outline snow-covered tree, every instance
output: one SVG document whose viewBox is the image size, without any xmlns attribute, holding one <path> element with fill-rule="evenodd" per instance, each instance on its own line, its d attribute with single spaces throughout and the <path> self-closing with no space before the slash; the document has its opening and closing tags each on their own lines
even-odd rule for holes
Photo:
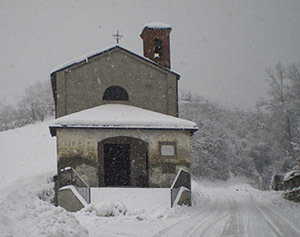
<svg viewBox="0 0 300 237">
<path fill-rule="evenodd" d="M 300 136 L 300 87 L 300 78 L 299 67 L 294 64 L 287 67 L 282 66 L 279 62 L 273 70 L 269 69 L 267 71 L 268 80 L 270 84 L 270 88 L 269 92 L 270 96 L 269 100 L 264 101 L 260 106 L 266 110 L 269 116 L 268 130 L 271 130 L 272 138 L 276 140 L 278 145 L 280 148 L 281 160 L 277 161 L 282 164 L 281 170 L 285 171 L 291 168 L 299 162 L 300 152 L 299 154 Z"/>
<path fill-rule="evenodd" d="M 16 109 L 11 105 L 6 105 L 1 103 L 0 106 L 0 131 L 7 130 L 15 127 L 15 122 Z"/>
<path fill-rule="evenodd" d="M 0 131 L 11 129 L 23 126 L 27 124 L 32 123 L 36 121 L 43 121 L 45 117 L 50 116 L 54 114 L 54 103 L 52 95 L 50 83 L 48 82 L 39 82 L 27 88 L 24 95 L 21 99 L 19 103 L 15 106 L 4 104 L 0 104 Z"/>
<path fill-rule="evenodd" d="M 30 87 L 25 90 L 25 95 L 22 99 L 18 105 L 19 110 L 21 111 L 23 115 L 28 121 L 29 122 L 39 121 L 43 121 L 45 117 L 53 114 L 54 112 L 54 106 L 51 91 L 50 83 L 46 82 L 37 82 L 37 83 Z"/>
<path fill-rule="evenodd" d="M 189 93 L 187 97 L 182 96 L 181 98 L 190 98 L 180 102 L 180 116 L 186 119 L 192 120 L 198 124 L 199 129 L 192 138 L 192 165 L 191 169 L 193 174 L 201 178 L 216 179 L 227 180 L 231 175 L 243 175 L 254 181 L 258 187 L 265 189 L 269 187 L 272 174 L 276 173 L 282 168 L 282 151 L 280 141 L 277 132 L 274 132 L 272 120 L 274 118 L 268 113 L 260 108 L 252 111 L 248 111 L 226 108 Z"/>
</svg>

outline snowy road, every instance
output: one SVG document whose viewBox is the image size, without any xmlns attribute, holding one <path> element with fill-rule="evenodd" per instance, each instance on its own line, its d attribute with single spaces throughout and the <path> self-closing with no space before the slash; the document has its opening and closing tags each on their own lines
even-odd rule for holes
<svg viewBox="0 0 300 237">
<path fill-rule="evenodd" d="M 234 187 L 220 188 L 222 187 L 205 190 L 210 193 L 209 204 L 200 209 L 196 208 L 191 212 L 192 214 L 165 228 L 157 233 L 156 236 L 182 236 L 186 237 L 191 236 L 201 236 L 205 237 L 214 236 L 249 236 L 253 237 L 260 236 L 280 236 L 285 237 L 289 236 L 293 237 L 300 236 L 300 229 L 299 222 L 297 223 L 284 212 L 282 213 L 278 210 L 270 203 L 258 196 L 256 197 L 253 189 L 248 190 L 247 188 L 241 190 Z"/>
</svg>

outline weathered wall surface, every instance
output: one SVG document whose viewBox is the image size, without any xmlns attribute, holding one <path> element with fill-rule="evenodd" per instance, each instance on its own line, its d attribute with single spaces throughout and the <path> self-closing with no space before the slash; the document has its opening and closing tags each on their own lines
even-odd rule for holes
<svg viewBox="0 0 300 237">
<path fill-rule="evenodd" d="M 92 58 L 87 62 L 83 62 L 72 66 L 67 69 L 56 72 L 57 104 L 57 118 L 68 114 L 108 103 L 121 103 L 139 107 L 166 114 L 177 116 L 177 76 L 170 72 L 152 64 L 119 48 L 116 48 Z M 123 87 L 128 93 L 129 97 L 129 101 L 103 101 L 102 99 L 105 89 L 115 85 Z"/>
<path fill-rule="evenodd" d="M 62 128 L 57 130 L 57 148 L 59 163 L 59 170 L 65 167 L 70 166 L 74 168 L 87 182 L 90 186 L 99 187 L 99 165 L 102 162 L 98 162 L 98 144 L 105 139 L 113 137 L 130 137 L 142 140 L 148 144 L 149 187 L 169 187 L 173 181 L 179 168 L 183 168 L 189 171 L 190 163 L 190 131 L 174 130 L 142 130 L 108 129 L 66 129 Z M 173 142 L 176 146 L 176 156 L 172 157 L 162 157 L 160 153 L 160 142 Z M 164 167 L 170 171 L 164 172 Z"/>
<path fill-rule="evenodd" d="M 84 206 L 78 199 L 74 194 L 71 189 L 66 189 L 62 190 L 59 190 L 58 193 L 58 205 L 66 209 L 67 211 L 74 212 L 81 210 Z"/>
</svg>

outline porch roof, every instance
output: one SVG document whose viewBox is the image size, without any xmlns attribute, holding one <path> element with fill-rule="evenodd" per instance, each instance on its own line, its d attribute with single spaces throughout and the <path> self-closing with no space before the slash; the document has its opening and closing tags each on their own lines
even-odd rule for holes
<svg viewBox="0 0 300 237">
<path fill-rule="evenodd" d="M 54 133 L 52 132 L 58 128 L 108 128 L 131 129 L 163 129 L 190 130 L 194 131 L 198 130 L 196 123 L 186 120 L 168 115 L 132 106 L 127 105 L 115 104 L 106 104 L 61 117 L 53 121 L 50 125 L 50 131 L 53 136 Z"/>
</svg>

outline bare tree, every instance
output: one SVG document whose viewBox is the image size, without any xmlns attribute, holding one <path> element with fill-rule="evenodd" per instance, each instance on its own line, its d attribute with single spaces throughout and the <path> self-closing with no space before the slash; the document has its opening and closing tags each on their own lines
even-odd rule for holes
<svg viewBox="0 0 300 237">
<path fill-rule="evenodd" d="M 282 64 L 278 63 L 275 68 L 275 71 L 268 69 L 267 72 L 268 78 L 270 82 L 270 86 L 271 88 L 269 92 L 271 99 L 268 105 L 268 110 L 271 111 L 274 117 L 277 121 L 276 123 L 282 131 L 286 141 L 284 143 L 290 155 L 295 159 L 295 155 L 293 145 L 292 127 L 291 122 L 291 112 L 289 106 L 288 80 L 286 74 L 286 70 Z"/>
<path fill-rule="evenodd" d="M 270 99 L 264 103 L 265 107 L 269 114 L 271 124 L 269 127 L 272 131 L 274 137 L 282 147 L 282 157 L 285 161 L 284 163 L 287 169 L 296 164 L 299 160 L 300 150 L 299 151 L 300 137 L 300 87 L 300 77 L 299 68 L 294 63 L 288 67 L 284 67 L 281 63 L 278 63 L 274 70 L 268 69 L 267 72 L 267 79 L 270 83 L 270 91 L 269 89 Z"/>
</svg>

